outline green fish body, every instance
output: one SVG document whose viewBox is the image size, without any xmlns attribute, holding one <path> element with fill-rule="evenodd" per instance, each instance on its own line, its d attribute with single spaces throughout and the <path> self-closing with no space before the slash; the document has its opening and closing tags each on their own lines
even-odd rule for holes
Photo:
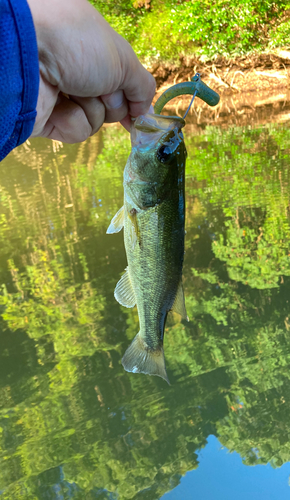
<svg viewBox="0 0 290 500">
<path fill-rule="evenodd" d="M 123 306 L 132 307 L 137 304 L 140 326 L 140 330 L 123 356 L 122 363 L 126 371 L 160 376 L 168 382 L 163 351 L 163 342 L 165 323 L 168 312 L 173 310 L 181 314 L 183 318 L 187 318 L 182 287 L 182 270 L 184 254 L 184 224 L 185 212 L 184 185 L 186 150 L 181 129 L 185 124 L 182 118 L 149 114 L 140 116 L 132 123 L 131 132 L 132 149 L 124 171 L 124 205 L 114 217 L 106 233 L 119 232 L 124 226 L 124 238 L 128 264 L 127 270 L 115 288 L 115 297 Z"/>
</svg>

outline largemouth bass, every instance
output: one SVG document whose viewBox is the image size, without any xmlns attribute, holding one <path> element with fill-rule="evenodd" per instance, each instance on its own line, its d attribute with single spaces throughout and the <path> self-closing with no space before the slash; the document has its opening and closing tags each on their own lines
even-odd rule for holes
<svg viewBox="0 0 290 500">
<path fill-rule="evenodd" d="M 122 363 L 126 371 L 160 376 L 169 383 L 166 371 L 163 347 L 164 330 L 167 315 L 170 310 L 177 312 L 187 320 L 182 284 L 182 270 L 184 254 L 184 235 L 185 209 L 184 186 L 186 151 L 182 131 L 185 124 L 183 118 L 149 114 L 138 117 L 132 124 L 131 129 L 132 149 L 124 171 L 124 206 L 120 209 L 112 220 L 107 233 L 119 232 L 124 226 L 124 237 L 128 266 L 126 271 L 116 286 L 114 294 L 118 302 L 124 306 L 131 307 L 137 304 L 140 326 L 140 330 L 126 351 L 122 359 Z"/>
</svg>

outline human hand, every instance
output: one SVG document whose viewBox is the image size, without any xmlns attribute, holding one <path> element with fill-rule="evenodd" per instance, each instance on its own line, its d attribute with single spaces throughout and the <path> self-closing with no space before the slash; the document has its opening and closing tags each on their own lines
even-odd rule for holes
<svg viewBox="0 0 290 500">
<path fill-rule="evenodd" d="M 129 131 L 131 117 L 136 117 L 148 111 L 155 92 L 155 81 L 151 74 L 142 66 L 130 45 L 112 29 L 100 14 L 85 0 L 28 0 L 35 26 L 39 53 L 40 82 L 36 121 L 33 130 L 32 137 L 41 136 L 69 143 L 81 142 L 98 131 L 104 122 L 120 122 Z"/>
</svg>

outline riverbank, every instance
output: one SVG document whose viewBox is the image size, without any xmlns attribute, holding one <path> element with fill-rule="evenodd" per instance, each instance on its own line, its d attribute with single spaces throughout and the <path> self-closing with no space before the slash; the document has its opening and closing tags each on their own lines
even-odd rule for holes
<svg viewBox="0 0 290 500">
<path fill-rule="evenodd" d="M 290 51 L 278 50 L 274 52 L 231 59 L 220 58 L 212 62 L 204 63 L 194 58 L 181 60 L 179 66 L 160 64 L 148 68 L 156 79 L 157 87 L 156 99 L 167 88 L 177 83 L 189 80 L 197 71 L 201 74 L 203 81 L 221 95 L 220 103 L 212 109 L 200 100 L 196 99 L 195 104 L 187 119 L 187 123 L 199 127 L 204 124 L 229 125 L 249 125 L 252 121 L 262 124 L 268 122 L 271 115 L 271 121 L 282 122 L 290 119 Z M 173 113 L 180 116 L 185 110 L 190 99 L 185 96 L 181 96 L 169 102 L 164 112 Z"/>
<path fill-rule="evenodd" d="M 176 83 L 189 80 L 196 72 L 200 73 L 203 80 L 212 88 L 222 95 L 233 95 L 241 92 L 245 93 L 270 90 L 276 93 L 278 89 L 285 89 L 290 87 L 290 50 L 278 50 L 274 52 L 240 57 L 232 59 L 220 58 L 204 63 L 196 58 L 182 58 L 179 65 L 157 63 L 151 66 L 147 64 L 147 69 L 152 73 L 156 80 L 158 93 L 162 92 L 168 87 Z"/>
<path fill-rule="evenodd" d="M 128 40 L 142 63 L 150 70 L 156 79 L 157 89 L 162 91 L 176 82 L 189 80 L 197 70 L 202 76 L 203 80 L 222 95 L 233 95 L 238 92 L 278 91 L 289 86 L 290 72 L 290 4 L 288 0 L 278 2 L 258 0 L 213 0 L 209 3 L 204 1 L 166 0 L 90 0 L 115 30 Z"/>
</svg>

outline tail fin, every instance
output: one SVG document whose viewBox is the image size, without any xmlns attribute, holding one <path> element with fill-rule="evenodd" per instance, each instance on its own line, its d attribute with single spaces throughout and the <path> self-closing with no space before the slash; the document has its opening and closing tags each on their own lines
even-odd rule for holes
<svg viewBox="0 0 290 500">
<path fill-rule="evenodd" d="M 160 376 L 162 378 L 170 385 L 170 383 L 166 373 L 164 353 L 162 346 L 155 350 L 150 349 L 142 338 L 139 331 L 126 351 L 122 359 L 122 364 L 126 371 L 136 373 L 141 373 Z"/>
</svg>

